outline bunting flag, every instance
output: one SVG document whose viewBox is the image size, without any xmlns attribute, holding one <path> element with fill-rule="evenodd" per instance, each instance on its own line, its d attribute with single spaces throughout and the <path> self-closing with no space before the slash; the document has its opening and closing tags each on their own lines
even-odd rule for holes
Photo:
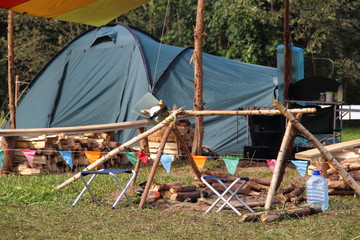
<svg viewBox="0 0 360 240">
<path fill-rule="evenodd" d="M 196 165 L 197 165 L 198 168 L 203 168 L 205 164 L 207 159 L 206 156 L 196 156 L 194 155 L 192 156 L 194 160 Z"/>
<path fill-rule="evenodd" d="M 276 159 L 268 159 L 266 160 L 269 168 L 273 173 L 275 168 L 276 163 Z"/>
<path fill-rule="evenodd" d="M 51 18 L 64 21 L 81 23 L 96 26 L 100 26 L 106 24 L 121 15 L 148 2 L 150 0 L 71 0 L 0 0 L 0 8 L 11 10 L 19 13 L 23 13 L 44 18 Z"/>
<path fill-rule="evenodd" d="M 0 170 L 3 166 L 4 162 L 4 149 L 0 149 Z"/>
<path fill-rule="evenodd" d="M 137 161 L 136 156 L 134 152 L 124 152 L 129 160 L 132 164 L 133 165 L 135 166 Z"/>
<path fill-rule="evenodd" d="M 171 165 L 172 162 L 174 157 L 173 155 L 164 154 L 162 155 L 160 160 L 164 168 L 168 174 L 170 173 Z"/>
<path fill-rule="evenodd" d="M 36 150 L 28 150 L 22 149 L 21 151 L 23 152 L 28 161 L 31 168 L 33 168 L 33 160 L 35 156 Z"/>
<path fill-rule="evenodd" d="M 70 151 L 59 151 L 59 152 L 64 160 L 69 166 L 72 170 L 73 169 L 72 156 L 72 152 Z"/>
<path fill-rule="evenodd" d="M 298 172 L 299 172 L 300 176 L 305 177 L 308 164 L 308 161 L 292 160 L 291 161 L 295 166 L 296 167 Z"/>
<path fill-rule="evenodd" d="M 101 152 L 93 151 L 85 151 L 85 154 L 90 163 L 92 163 L 99 159 L 100 157 Z"/>
<path fill-rule="evenodd" d="M 138 150 L 138 157 L 144 164 L 148 165 L 148 160 L 147 156 L 144 152 L 140 150 L 139 152 Z"/>
<path fill-rule="evenodd" d="M 229 174 L 234 175 L 240 159 L 235 157 L 224 157 L 223 159 L 225 163 Z"/>
</svg>

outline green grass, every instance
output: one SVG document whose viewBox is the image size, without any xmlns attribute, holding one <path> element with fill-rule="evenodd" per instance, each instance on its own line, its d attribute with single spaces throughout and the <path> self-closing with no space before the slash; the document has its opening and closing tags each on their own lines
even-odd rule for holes
<svg viewBox="0 0 360 240">
<path fill-rule="evenodd" d="M 61 190 L 55 190 L 56 186 L 69 178 L 70 174 L 36 176 L 0 176 L 0 239 L 164 239 L 315 239 L 319 240 L 338 239 L 360 239 L 360 198 L 355 196 L 337 197 L 330 198 L 330 209 L 320 214 L 294 219 L 285 219 L 279 222 L 267 223 L 258 222 L 242 223 L 238 221 L 239 217 L 232 212 L 211 213 L 207 215 L 193 211 L 167 211 L 154 207 L 138 208 L 136 203 L 139 199 L 132 195 L 135 203 L 120 202 L 116 210 L 111 210 L 112 201 L 106 200 L 116 188 L 113 178 L 106 176 L 97 176 L 92 185 L 101 205 L 97 206 L 91 202 L 88 192 L 74 208 L 70 206 L 82 188 L 82 183 L 78 181 Z M 172 167 L 172 171 L 169 176 L 160 166 L 154 180 L 158 182 L 180 181 L 185 184 L 192 183 L 194 177 L 190 174 L 192 169 L 186 164 L 181 162 L 175 162 Z M 225 170 L 223 161 L 219 160 L 207 161 L 205 167 Z M 142 167 L 136 183 L 145 182 L 151 167 Z M 244 172 L 240 175 L 271 177 L 271 172 Z M 285 173 L 285 183 L 297 175 L 296 170 L 291 169 Z M 347 139 L 358 138 L 354 131 L 360 132 L 356 129 L 343 132 Z"/>
</svg>

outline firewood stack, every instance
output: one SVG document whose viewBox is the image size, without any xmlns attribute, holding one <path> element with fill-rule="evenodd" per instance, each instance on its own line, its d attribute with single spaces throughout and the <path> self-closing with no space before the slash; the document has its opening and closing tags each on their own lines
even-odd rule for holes
<svg viewBox="0 0 360 240">
<path fill-rule="evenodd" d="M 176 127 L 177 127 L 181 135 L 189 148 L 193 145 L 192 144 L 194 136 L 194 132 L 191 126 L 189 121 L 183 120 L 176 123 Z M 171 132 L 168 139 L 164 149 L 164 154 L 179 155 L 183 154 L 182 150 L 177 141 L 176 142 L 176 138 L 175 133 Z M 153 134 L 148 137 L 148 141 L 150 154 L 156 154 L 164 133 L 166 129 L 166 127 L 164 127 L 164 128 Z"/>
<path fill-rule="evenodd" d="M 115 141 L 110 141 L 110 135 L 105 133 L 100 134 L 96 134 L 90 133 L 92 134 L 76 135 L 69 136 L 65 135 L 39 136 L 40 137 L 19 137 L 16 146 L 13 166 L 20 175 L 29 175 L 45 173 L 53 173 L 76 172 L 80 171 L 88 165 L 90 164 L 88 159 L 86 158 L 85 151 L 95 151 L 99 152 L 103 155 L 120 145 Z M 128 159 L 122 154 L 119 155 L 105 163 L 103 167 L 112 167 L 117 165 L 115 164 L 127 163 Z M 70 168 L 59 153 L 59 151 L 71 151 L 72 153 L 73 169 Z M 33 167 L 31 168 L 24 154 L 21 150 L 37 150 L 33 162 Z"/>
<path fill-rule="evenodd" d="M 332 154 L 343 167 L 354 179 L 360 185 L 360 148 L 353 148 L 351 149 L 344 150 L 340 152 L 334 153 Z M 332 195 L 351 195 L 355 194 L 354 190 L 347 184 L 331 165 L 327 171 L 329 194 Z"/>
</svg>

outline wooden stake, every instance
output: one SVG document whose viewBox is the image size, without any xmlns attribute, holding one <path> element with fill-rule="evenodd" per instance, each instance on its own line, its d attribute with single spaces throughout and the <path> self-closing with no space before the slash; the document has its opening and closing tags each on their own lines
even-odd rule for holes
<svg viewBox="0 0 360 240">
<path fill-rule="evenodd" d="M 284 155 L 289 144 L 290 139 L 290 134 L 292 130 L 293 127 L 290 121 L 289 121 L 287 125 L 286 129 L 277 158 L 275 167 L 274 172 L 272 176 L 272 179 L 270 187 L 267 195 L 265 207 L 265 210 L 269 210 L 276 191 L 276 187 L 278 186 L 278 182 L 281 168 L 284 163 Z"/>
<path fill-rule="evenodd" d="M 201 175 L 201 174 L 193 158 L 189 148 L 188 147 L 185 141 L 181 135 L 180 131 L 178 130 L 176 126 L 173 129 L 173 131 L 176 137 L 177 141 L 179 141 L 181 147 L 183 151 L 184 151 L 187 158 L 196 176 L 195 182 L 196 181 L 200 181 Z"/>
<path fill-rule="evenodd" d="M 304 126 L 280 103 L 276 100 L 274 100 L 274 104 L 283 114 L 297 129 L 300 132 L 305 135 L 307 139 L 311 141 L 319 150 L 322 154 L 325 159 L 332 164 L 332 165 L 339 173 L 343 178 L 345 182 L 347 182 L 356 193 L 360 196 L 360 185 L 354 180 L 350 174 L 346 172 L 344 168 L 341 165 L 329 152 Z"/>
<path fill-rule="evenodd" d="M 158 131 L 165 126 L 169 125 L 170 123 L 174 121 L 175 117 L 178 113 L 182 111 L 182 108 L 180 108 L 172 113 L 172 114 L 160 123 L 152 128 L 137 136 L 125 143 L 103 156 L 99 159 L 84 169 L 84 171 L 88 171 L 93 169 L 98 166 L 110 159 L 114 156 L 120 153 L 125 151 L 127 149 L 132 145 L 138 142 L 144 138 Z M 60 189 L 72 183 L 80 178 L 81 172 L 80 172 L 75 175 L 56 187 L 58 189 Z"/>
<path fill-rule="evenodd" d="M 288 98 L 288 93 L 289 85 L 292 81 L 292 61 L 291 42 L 290 38 L 289 21 L 289 0 L 284 0 L 284 30 L 283 34 L 284 44 L 284 91 L 283 95 L 284 99 L 284 103 Z"/>
<path fill-rule="evenodd" d="M 194 31 L 194 51 L 193 55 L 194 63 L 194 101 L 193 105 L 195 110 L 203 110 L 203 80 L 202 57 L 202 41 L 204 34 L 204 16 L 205 6 L 206 0 L 198 0 L 197 12 L 196 19 L 196 25 Z M 203 129 L 204 121 L 202 116 L 196 116 L 195 120 L 194 139 L 193 143 L 192 150 L 193 155 L 202 155 L 202 147 L 204 131 Z"/>
<path fill-rule="evenodd" d="M 143 208 L 151 186 L 157 169 L 160 162 L 161 156 L 162 156 L 165 145 L 174 125 L 174 122 L 172 122 L 167 128 L 164 133 L 163 137 L 160 143 L 160 145 L 157 151 L 156 157 L 155 159 L 147 180 L 146 185 L 142 194 L 141 199 L 139 206 L 139 208 Z"/>
<path fill-rule="evenodd" d="M 140 145 L 142 152 L 143 150 L 146 155 L 149 155 L 149 151 L 148 140 L 146 136 L 144 139 L 140 140 Z M 136 172 L 136 175 L 133 181 L 130 186 L 132 187 L 135 184 L 140 167 L 141 163 L 141 161 L 138 157 L 137 160 L 134 171 Z M 138 134 L 141 134 L 145 132 L 146 130 L 145 126 L 140 128 L 138 128 Z"/>
<path fill-rule="evenodd" d="M 14 47 L 13 34 L 14 36 L 13 28 L 13 24 L 14 12 L 9 10 L 8 13 L 8 40 L 7 38 L 8 44 L 8 84 L 9 104 L 10 116 L 9 125 L 11 129 L 15 129 L 16 127 L 15 114 L 15 81 L 14 76 L 15 78 L 14 71 Z"/>
</svg>

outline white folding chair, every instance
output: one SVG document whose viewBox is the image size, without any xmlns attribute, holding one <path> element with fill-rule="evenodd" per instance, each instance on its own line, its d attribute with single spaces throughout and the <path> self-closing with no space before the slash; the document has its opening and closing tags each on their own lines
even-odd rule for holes
<svg viewBox="0 0 360 240">
<path fill-rule="evenodd" d="M 130 198 L 129 197 L 126 193 L 126 192 L 129 187 L 131 183 L 135 178 L 137 173 L 133 170 L 127 169 L 102 169 L 98 171 L 82 171 L 81 174 L 81 179 L 83 183 L 85 186 L 80 193 L 72 205 L 73 206 L 75 206 L 85 192 L 86 191 L 88 191 L 94 201 L 98 206 L 99 204 L 95 196 L 90 188 L 91 183 L 97 175 L 102 174 L 109 175 L 113 177 L 121 190 L 122 190 L 120 194 L 113 205 L 112 204 L 112 208 L 113 210 L 124 195 L 125 195 L 128 201 L 131 202 Z M 129 180 L 125 186 L 124 188 L 121 183 L 121 182 L 117 176 L 115 175 L 121 173 L 125 173 L 132 174 L 131 178 Z M 89 181 L 87 183 L 84 178 L 84 177 L 88 175 L 92 175 Z"/>
<path fill-rule="evenodd" d="M 236 213 L 240 216 L 243 215 L 231 204 L 230 200 L 234 197 L 246 208 L 251 212 L 254 213 L 254 210 L 247 205 L 237 194 L 239 191 L 246 183 L 249 179 L 248 177 L 238 177 L 234 179 L 226 178 L 220 178 L 213 176 L 202 176 L 201 179 L 204 184 L 215 194 L 218 196 L 218 197 L 212 205 L 206 210 L 205 214 L 207 213 L 217 205 L 221 200 L 224 202 L 222 206 L 218 208 L 217 212 L 221 211 L 226 205 L 227 205 Z M 224 189 L 224 191 L 221 195 L 214 187 L 213 188 L 209 182 L 209 180 L 214 180 L 220 184 Z M 233 191 L 231 189 L 240 181 L 244 181 Z M 227 193 L 231 194 L 230 197 L 226 199 L 225 197 Z M 232 182 L 228 187 L 224 182 Z"/>
</svg>

